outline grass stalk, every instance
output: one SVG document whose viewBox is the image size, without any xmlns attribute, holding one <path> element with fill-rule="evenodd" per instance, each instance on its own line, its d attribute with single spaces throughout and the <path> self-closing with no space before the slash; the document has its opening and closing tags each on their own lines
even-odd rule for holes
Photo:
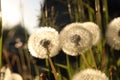
<svg viewBox="0 0 120 80">
<path fill-rule="evenodd" d="M 2 66 L 2 18 L 0 18 L 0 70 Z"/>
<path fill-rule="evenodd" d="M 102 63 L 101 61 L 102 67 L 102 71 L 105 71 L 107 67 L 108 58 L 107 53 L 105 49 L 106 48 L 103 48 L 102 53 Z"/>
<path fill-rule="evenodd" d="M 71 21 L 73 19 L 71 7 L 70 0 L 66 0 L 68 1 L 67 8 L 68 6 L 68 11 Z"/>
<path fill-rule="evenodd" d="M 51 79 L 50 74 L 51 74 L 50 70 L 51 70 L 49 63 L 49 60 L 47 59 L 45 59 L 46 66 L 48 69 L 49 70 L 48 75 L 48 79 Z"/>
<path fill-rule="evenodd" d="M 2 35 L 0 38 L 0 70 L 2 66 Z"/>
<path fill-rule="evenodd" d="M 82 57 L 85 64 L 87 68 L 90 67 L 90 66 L 87 60 L 86 59 L 85 55 L 83 54 L 85 53 L 81 53 L 81 57 Z"/>
<path fill-rule="evenodd" d="M 84 12 L 83 0 L 77 0 L 78 5 L 77 3 L 78 9 L 78 14 L 80 15 L 79 18 L 80 16 L 80 21 L 84 21 L 85 17 Z"/>
<path fill-rule="evenodd" d="M 22 67 L 23 72 L 25 72 L 27 68 L 26 68 L 24 56 L 23 50 L 21 48 L 17 49 L 19 50 L 19 54 Z"/>
<path fill-rule="evenodd" d="M 108 15 L 108 0 L 103 0 L 103 10 L 102 8 L 104 15 L 106 24 L 105 22 L 105 27 L 108 23 L 109 18 Z"/>
<path fill-rule="evenodd" d="M 55 63 L 55 65 L 62 68 L 67 69 L 67 66 L 63 65 L 64 64 Z"/>
<path fill-rule="evenodd" d="M 7 65 L 11 70 L 12 68 L 9 57 L 8 58 L 7 54 L 11 54 L 7 51 L 4 51 L 4 55 Z"/>
<path fill-rule="evenodd" d="M 69 56 L 67 54 L 66 56 L 67 68 L 68 68 L 67 71 L 68 71 L 69 79 L 73 78 L 72 77 L 71 66 L 70 68 Z"/>
<path fill-rule="evenodd" d="M 18 70 L 19 73 L 23 72 L 21 70 L 21 66 L 20 68 L 21 65 L 19 57 L 15 55 L 15 57 L 14 55 L 11 62 L 13 66 L 15 63 L 16 62 Z"/>
<path fill-rule="evenodd" d="M 90 50 L 90 54 L 94 65 L 97 70 L 97 67 L 95 59 L 94 54 L 91 48 Z"/>
<path fill-rule="evenodd" d="M 24 51 L 28 54 L 25 54 L 25 56 L 26 58 L 29 71 L 31 74 L 31 69 L 30 60 L 30 56 L 29 56 L 27 51 L 26 50 Z"/>
<path fill-rule="evenodd" d="M 100 6 L 100 1 L 99 0 L 95 0 L 95 4 L 96 16 L 96 22 L 100 27 L 101 25 L 101 19 Z"/>
</svg>

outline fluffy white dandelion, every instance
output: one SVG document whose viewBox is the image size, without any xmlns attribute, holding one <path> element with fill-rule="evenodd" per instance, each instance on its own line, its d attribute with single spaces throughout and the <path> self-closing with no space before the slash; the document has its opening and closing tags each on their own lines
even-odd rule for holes
<svg viewBox="0 0 120 80">
<path fill-rule="evenodd" d="M 100 41 L 101 37 L 101 33 L 100 29 L 98 25 L 92 22 L 84 22 L 83 25 L 83 27 L 89 31 L 90 32 L 91 32 L 93 39 L 93 45 L 95 45 Z"/>
<path fill-rule="evenodd" d="M 48 27 L 42 27 L 40 28 L 35 32 L 32 34 L 31 35 L 29 38 L 28 43 L 28 48 L 32 56 L 43 59 L 46 58 L 48 58 L 48 54 L 47 56 L 48 53 L 50 57 L 52 57 L 58 54 L 59 49 L 60 51 L 59 41 L 60 43 L 59 38 L 59 34 L 58 33 L 55 29 Z M 47 50 L 47 48 L 49 50 L 49 54 Z"/>
<path fill-rule="evenodd" d="M 74 23 L 67 25 L 60 33 L 60 38 L 62 50 L 67 54 L 72 56 L 76 56 L 81 53 L 85 51 L 86 50 L 91 47 L 92 43 L 91 40 L 92 42 L 91 33 L 90 32 L 82 27 L 80 26 L 82 26 L 81 23 Z"/>
<path fill-rule="evenodd" d="M 12 72 L 11 71 L 8 67 L 3 66 L 0 71 L 3 77 L 4 78 L 9 77 L 7 76 L 11 75 Z"/>
<path fill-rule="evenodd" d="M 72 80 L 109 80 L 108 77 L 104 74 L 106 73 L 101 72 L 100 70 L 92 69 L 87 69 L 83 70 L 77 73 L 73 76 Z"/>
<path fill-rule="evenodd" d="M 4 78 L 4 80 L 23 80 L 22 76 L 16 73 L 13 73 L 9 75 Z"/>
<path fill-rule="evenodd" d="M 16 73 L 12 73 L 10 69 L 7 67 L 3 66 L 0 71 L 2 71 L 0 72 L 4 75 L 0 77 L 2 78 L 0 79 L 5 80 L 23 80 L 22 76 L 20 74 Z"/>
<path fill-rule="evenodd" d="M 113 19 L 109 24 L 107 27 L 106 34 L 106 42 L 113 48 L 117 50 L 120 50 L 120 17 Z"/>
</svg>

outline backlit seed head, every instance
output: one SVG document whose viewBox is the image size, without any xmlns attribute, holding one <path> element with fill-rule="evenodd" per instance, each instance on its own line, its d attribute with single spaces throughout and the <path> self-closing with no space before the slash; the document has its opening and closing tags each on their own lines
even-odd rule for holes
<svg viewBox="0 0 120 80">
<path fill-rule="evenodd" d="M 60 33 L 60 38 L 62 50 L 67 54 L 72 56 L 76 56 L 81 53 L 85 51 L 89 48 L 90 48 L 92 44 L 91 40 L 92 42 L 91 33 L 90 32 L 82 27 L 80 26 L 82 26 L 81 23 L 74 23 L 67 25 Z"/>
<path fill-rule="evenodd" d="M 83 25 L 83 27 L 89 31 L 90 32 L 91 32 L 93 39 L 93 45 L 95 45 L 100 41 L 101 37 L 101 33 L 100 29 L 98 25 L 92 22 L 84 22 Z"/>
<path fill-rule="evenodd" d="M 105 73 L 101 72 L 100 70 L 90 69 L 87 69 L 83 70 L 77 73 L 73 76 L 72 80 L 109 80 L 107 76 L 106 77 Z"/>
<path fill-rule="evenodd" d="M 107 27 L 106 34 L 106 42 L 113 48 L 117 50 L 120 50 L 120 17 L 113 19 L 109 24 Z"/>
<path fill-rule="evenodd" d="M 48 54 L 47 50 L 49 50 L 50 53 L 49 54 L 50 57 L 52 57 L 58 54 L 59 49 L 60 51 L 59 40 L 59 36 L 58 32 L 54 29 L 49 27 L 42 27 L 40 28 L 35 32 L 32 34 L 31 35 L 29 38 L 28 43 L 28 48 L 32 56 L 37 57 L 42 59 L 47 58 L 47 54 Z"/>
</svg>

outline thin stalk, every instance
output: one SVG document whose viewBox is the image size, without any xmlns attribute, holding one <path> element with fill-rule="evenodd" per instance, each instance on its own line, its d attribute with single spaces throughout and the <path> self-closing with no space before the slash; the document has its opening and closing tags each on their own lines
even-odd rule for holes
<svg viewBox="0 0 120 80">
<path fill-rule="evenodd" d="M 69 77 L 71 80 L 72 77 L 70 65 L 69 58 L 67 54 L 66 57 L 66 58 L 68 70 L 67 69 Z"/>
<path fill-rule="evenodd" d="M 31 70 L 30 59 L 30 55 L 29 57 L 28 52 L 29 51 L 25 50 L 25 54 L 26 52 L 25 56 L 27 60 L 27 61 L 28 68 L 30 72 L 31 74 Z"/>
<path fill-rule="evenodd" d="M 102 70 L 105 71 L 107 67 L 108 57 L 107 58 L 107 53 L 105 49 L 106 48 L 103 48 L 102 53 Z"/>
<path fill-rule="evenodd" d="M 31 70 L 30 59 L 27 53 L 26 55 L 28 68 L 30 73 L 31 73 Z"/>
<path fill-rule="evenodd" d="M 0 70 L 2 66 L 2 21 L 0 17 Z"/>
<path fill-rule="evenodd" d="M 101 25 L 101 19 L 100 6 L 100 1 L 99 0 L 95 0 L 95 4 L 96 16 L 96 22 L 100 27 Z"/>
<path fill-rule="evenodd" d="M 50 74 L 51 74 L 50 71 L 51 69 L 49 64 L 49 60 L 47 59 L 45 59 L 46 66 L 47 66 L 49 71 L 48 76 L 49 79 L 51 79 Z"/>
<path fill-rule="evenodd" d="M 84 21 L 85 18 L 84 13 L 83 0 L 77 0 L 78 13 L 80 16 L 79 16 L 82 22 L 83 21 Z"/>
<path fill-rule="evenodd" d="M 92 49 L 90 49 L 90 54 L 92 58 L 93 63 L 96 69 L 97 69 L 97 67 L 94 55 Z"/>
<path fill-rule="evenodd" d="M 47 53 L 49 62 L 52 69 L 55 80 L 58 80 L 57 72 L 53 64 L 52 60 L 49 55 L 50 52 L 49 51 L 47 47 Z"/>
<path fill-rule="evenodd" d="M 78 69 L 80 65 L 79 62 L 80 64 L 79 58 L 80 58 L 79 54 L 77 57 L 76 55 L 76 63 L 77 61 L 76 68 Z"/>
<path fill-rule="evenodd" d="M 63 80 L 62 77 L 59 66 L 57 69 L 57 70 L 59 74 L 58 75 L 58 80 Z"/>
<path fill-rule="evenodd" d="M 102 9 L 104 13 L 105 21 L 106 22 L 105 25 L 109 24 L 108 23 L 108 18 L 109 20 L 108 15 L 108 2 L 107 1 L 109 0 L 103 0 L 103 9 Z"/>
<path fill-rule="evenodd" d="M 25 60 L 24 57 L 23 52 L 21 48 L 17 49 L 19 50 L 19 54 L 20 58 L 23 71 L 24 73 L 26 70 Z"/>
<path fill-rule="evenodd" d="M 72 14 L 71 6 L 70 1 L 71 0 L 68 0 L 68 5 L 67 5 L 70 18 L 71 21 L 73 19 Z"/>
<path fill-rule="evenodd" d="M 47 27 L 48 25 L 48 13 L 47 4 L 45 7 L 45 17 L 46 23 L 45 23 Z"/>
<path fill-rule="evenodd" d="M 67 66 L 62 64 L 56 63 L 55 64 L 55 65 L 62 68 L 67 69 Z"/>
<path fill-rule="evenodd" d="M 86 59 L 84 54 L 82 52 L 81 55 L 85 64 L 87 68 L 91 66 L 89 65 L 87 60 Z"/>
<path fill-rule="evenodd" d="M 8 56 L 6 55 L 11 54 L 9 52 L 5 51 L 4 50 L 4 54 L 6 62 L 7 62 L 7 66 L 11 69 L 12 69 L 12 67 Z"/>
<path fill-rule="evenodd" d="M 79 21 L 79 17 L 78 13 L 77 8 L 74 9 L 75 13 L 75 22 L 78 22 Z M 81 17 L 81 19 L 82 19 L 82 18 Z"/>
<path fill-rule="evenodd" d="M 94 16 L 93 18 L 94 14 L 94 9 L 90 6 L 88 2 L 87 3 L 83 2 L 83 5 L 87 8 L 89 19 L 89 20 L 93 22 L 94 20 Z"/>
<path fill-rule="evenodd" d="M 21 69 L 20 65 L 21 67 L 20 61 L 18 56 L 13 56 L 12 61 L 11 60 L 12 65 L 14 65 L 16 60 L 18 71 L 20 73 L 21 73 Z"/>
<path fill-rule="evenodd" d="M 89 18 L 90 21 L 93 21 L 93 16 L 92 12 L 89 11 L 91 10 L 88 10 Z"/>
<path fill-rule="evenodd" d="M 2 35 L 0 38 L 0 70 L 2 66 Z"/>
<path fill-rule="evenodd" d="M 38 66 L 37 66 L 35 61 L 32 60 L 32 62 L 34 65 L 34 67 L 36 75 L 40 75 L 39 74 Z"/>
</svg>

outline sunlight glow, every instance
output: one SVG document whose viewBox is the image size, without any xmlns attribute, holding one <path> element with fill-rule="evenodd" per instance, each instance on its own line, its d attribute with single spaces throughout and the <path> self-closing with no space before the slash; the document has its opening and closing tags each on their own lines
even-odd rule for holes
<svg viewBox="0 0 120 80">
<path fill-rule="evenodd" d="M 21 17 L 20 10 L 20 5 L 19 7 L 20 3 L 19 5 L 19 0 L 1 0 L 2 16 L 2 23 L 3 29 L 9 29 L 18 24 L 19 23 L 21 18 L 19 17 Z"/>
<path fill-rule="evenodd" d="M 22 24 L 22 28 L 23 26 L 28 32 L 30 35 L 34 30 L 34 28 L 38 28 L 39 21 L 38 19 L 38 15 L 40 18 L 41 14 L 41 11 L 40 11 L 44 4 L 44 1 L 46 0 L 1 0 L 2 8 L 2 22 L 3 30 L 6 29 L 10 29 L 14 27 L 18 24 L 20 24 L 18 23 Z"/>
</svg>

